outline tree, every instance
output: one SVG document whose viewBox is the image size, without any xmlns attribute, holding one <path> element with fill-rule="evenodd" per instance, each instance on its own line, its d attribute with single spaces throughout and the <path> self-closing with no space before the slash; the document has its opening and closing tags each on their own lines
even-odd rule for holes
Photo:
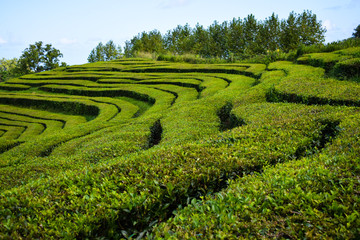
<svg viewBox="0 0 360 240">
<path fill-rule="evenodd" d="M 17 71 L 17 64 L 18 60 L 15 58 L 11 59 L 7 59 L 3 58 L 0 61 L 0 82 L 5 81 L 9 78 L 14 77 L 15 77 L 18 75 L 16 69 Z"/>
<path fill-rule="evenodd" d="M 280 48 L 280 43 L 279 39 L 280 35 L 280 22 L 277 15 L 276 16 L 274 12 L 269 18 L 265 20 L 264 25 L 263 23 L 265 30 L 265 36 L 263 36 L 263 39 L 266 39 L 266 50 L 273 51 L 274 51 Z"/>
<path fill-rule="evenodd" d="M 222 22 L 224 23 L 220 24 L 216 21 L 214 21 L 214 23 L 210 26 L 208 30 L 209 34 L 209 40 L 208 44 L 209 50 L 212 56 L 215 57 L 224 58 L 228 56 L 228 52 L 227 51 L 228 47 L 227 40 L 227 22 Z"/>
<path fill-rule="evenodd" d="M 244 32 L 244 28 L 243 21 L 239 18 L 233 18 L 233 20 L 229 23 L 227 36 L 228 42 L 229 52 L 237 56 L 242 55 L 244 52 L 245 45 Z"/>
<path fill-rule="evenodd" d="M 179 25 L 174 29 L 172 30 L 167 32 L 167 33 L 164 37 L 164 44 L 166 49 L 171 52 L 175 54 L 181 54 L 188 53 L 192 51 L 193 45 L 192 30 L 188 24 L 184 26 Z"/>
<path fill-rule="evenodd" d="M 314 44 L 321 43 L 325 40 L 324 36 L 326 29 L 322 27 L 321 21 L 318 21 L 316 15 L 309 11 L 305 11 L 301 14 L 298 14 L 291 12 L 287 20 L 283 20 L 281 23 L 280 43 L 283 50 L 287 51 L 296 49 L 302 45 L 308 46 Z"/>
<path fill-rule="evenodd" d="M 50 70 L 59 67 L 59 57 L 63 57 L 62 53 L 58 50 L 52 47 L 50 43 L 43 47 L 43 42 L 39 41 L 34 44 L 30 44 L 29 48 L 26 48 L 23 52 L 20 58 L 18 63 L 19 71 L 24 74 L 35 72 L 40 72 L 46 70 Z"/>
<path fill-rule="evenodd" d="M 117 47 L 111 39 L 104 47 L 103 49 L 104 53 L 104 60 L 107 61 L 114 60 L 120 57 L 121 51 L 121 46 Z"/>
<path fill-rule="evenodd" d="M 93 62 L 104 61 L 108 61 L 117 59 L 121 57 L 121 46 L 117 47 L 112 40 L 109 40 L 104 46 L 102 42 L 101 42 L 93 49 L 92 50 L 89 55 L 87 60 L 91 63 Z"/>
<path fill-rule="evenodd" d="M 281 48 L 285 51 L 289 51 L 297 48 L 299 45 L 300 40 L 299 35 L 298 29 L 296 23 L 296 14 L 293 12 L 291 12 L 287 20 L 282 20 L 281 23 L 281 29 L 280 40 Z"/>
<path fill-rule="evenodd" d="M 192 51 L 196 54 L 198 54 L 204 57 L 208 57 L 210 56 L 209 47 L 209 35 L 208 31 L 206 31 L 202 25 L 198 24 L 197 24 L 193 30 L 192 37 L 193 35 L 193 42 Z"/>
<path fill-rule="evenodd" d="M 244 32 L 245 48 L 245 52 L 248 54 L 254 54 L 257 47 L 256 44 L 256 40 L 258 33 L 259 25 L 254 15 L 253 14 L 249 14 L 244 20 Z"/>
<path fill-rule="evenodd" d="M 51 44 L 46 44 L 45 48 L 44 49 L 44 56 L 42 56 L 42 60 L 44 64 L 44 70 L 50 70 L 59 67 L 59 57 L 61 57 L 63 56 L 59 50 L 52 47 Z M 64 65 L 63 63 L 60 64 Z"/>
<path fill-rule="evenodd" d="M 317 21 L 317 16 L 310 11 L 308 10 L 306 11 L 305 11 L 301 14 L 297 15 L 297 23 L 298 31 L 300 39 L 300 44 L 303 45 L 307 46 L 324 42 L 325 40 L 324 33 L 325 35 L 326 30 L 322 25 L 321 21 Z"/>
<path fill-rule="evenodd" d="M 360 24 L 354 29 L 355 33 L 354 31 L 353 36 L 355 38 L 360 38 Z"/>
</svg>

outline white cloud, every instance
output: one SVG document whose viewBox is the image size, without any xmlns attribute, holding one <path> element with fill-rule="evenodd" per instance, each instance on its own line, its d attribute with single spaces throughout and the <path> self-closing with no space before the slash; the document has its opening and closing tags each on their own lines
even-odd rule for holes
<svg viewBox="0 0 360 240">
<path fill-rule="evenodd" d="M 60 41 L 61 44 L 69 45 L 74 44 L 78 42 L 77 39 L 71 39 L 65 38 L 61 38 Z"/>
<path fill-rule="evenodd" d="M 0 39 L 0 44 L 4 44 L 8 42 L 5 40 L 4 40 L 1 36 Z"/>
<path fill-rule="evenodd" d="M 323 25 L 327 30 L 328 31 L 334 30 L 336 27 L 337 26 L 330 21 L 332 20 L 325 20 L 323 24 Z"/>
</svg>

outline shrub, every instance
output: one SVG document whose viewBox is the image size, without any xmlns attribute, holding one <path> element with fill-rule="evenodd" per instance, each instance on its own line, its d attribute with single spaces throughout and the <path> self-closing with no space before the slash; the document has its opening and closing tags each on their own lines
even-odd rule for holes
<svg viewBox="0 0 360 240">
<path fill-rule="evenodd" d="M 341 61 L 336 64 L 334 68 L 334 74 L 338 77 L 344 79 L 342 78 L 348 79 L 355 78 L 359 78 L 360 76 L 360 58 L 353 58 L 347 60 Z"/>
</svg>

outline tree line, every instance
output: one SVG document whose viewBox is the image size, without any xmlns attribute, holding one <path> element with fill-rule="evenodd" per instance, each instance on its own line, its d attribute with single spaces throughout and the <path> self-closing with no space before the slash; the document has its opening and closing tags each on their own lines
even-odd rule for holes
<svg viewBox="0 0 360 240">
<path fill-rule="evenodd" d="M 199 24 L 193 28 L 186 24 L 183 26 L 179 25 L 175 28 L 166 32 L 164 35 L 157 30 L 139 33 L 138 35 L 125 42 L 124 55 L 122 52 L 122 47 L 118 46 L 111 40 L 104 45 L 101 41 L 90 53 L 87 62 L 108 61 L 124 57 L 136 57 L 139 53 L 164 54 L 170 53 L 174 55 L 193 54 L 203 57 L 208 58 L 214 57 L 224 59 L 244 59 L 256 55 L 267 54 L 270 52 L 279 51 L 288 52 L 303 46 L 307 46 L 323 43 L 326 30 L 316 16 L 311 11 L 307 10 L 300 14 L 293 12 L 290 13 L 287 19 L 280 20 L 275 13 L 264 20 L 258 21 L 252 13 L 243 19 L 234 18 L 230 21 L 224 21 L 222 24 L 216 21 L 207 28 Z M 0 82 L 13 77 L 17 77 L 25 74 L 50 70 L 60 66 L 66 66 L 66 64 L 58 59 L 64 56 L 61 52 L 50 44 L 44 44 L 41 40 L 25 49 L 19 59 L 15 58 L 11 59 L 0 58 Z M 360 24 L 354 29 L 353 38 L 360 39 Z"/>
<path fill-rule="evenodd" d="M 140 33 L 125 43 L 124 53 L 126 57 L 133 57 L 140 52 L 155 53 L 159 54 L 164 53 L 169 53 L 177 55 L 190 53 L 205 57 L 227 58 L 234 57 L 245 58 L 248 56 L 259 54 L 265 54 L 270 51 L 280 51 L 288 52 L 297 48 L 302 45 L 306 46 L 316 44 L 323 43 L 326 30 L 316 16 L 311 11 L 307 10 L 300 14 L 293 12 L 290 13 L 287 19 L 280 20 L 274 12 L 270 17 L 260 21 L 252 14 L 243 19 L 237 18 L 220 23 L 216 21 L 206 28 L 198 23 L 193 29 L 187 24 L 183 26 L 179 25 L 175 28 L 166 32 L 163 36 L 158 30 Z"/>
<path fill-rule="evenodd" d="M 42 41 L 39 41 L 34 44 L 30 44 L 28 48 L 25 49 L 19 59 L 15 58 L 11 59 L 6 59 L 4 58 L 0 60 L 0 82 L 8 79 L 14 77 L 16 77 L 27 74 L 50 70 L 56 68 L 60 66 L 67 66 L 63 61 L 61 64 L 59 58 L 63 57 L 63 54 L 59 50 L 55 48 L 50 44 L 46 44 L 44 45 Z"/>
</svg>

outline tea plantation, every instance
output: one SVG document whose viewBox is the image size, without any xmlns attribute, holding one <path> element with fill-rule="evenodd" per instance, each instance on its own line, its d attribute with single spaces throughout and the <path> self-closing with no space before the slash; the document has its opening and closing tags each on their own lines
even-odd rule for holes
<svg viewBox="0 0 360 240">
<path fill-rule="evenodd" d="M 288 239 L 311 238 L 322 239 L 360 239 L 360 99 L 359 68 L 360 47 L 335 52 L 307 54 L 299 58 L 296 63 L 281 61 L 269 65 L 240 63 L 226 64 L 194 64 L 138 59 L 124 59 L 66 67 L 12 79 L 0 85 L 0 239 L 199 239 L 239 239 L 243 238 Z"/>
</svg>

